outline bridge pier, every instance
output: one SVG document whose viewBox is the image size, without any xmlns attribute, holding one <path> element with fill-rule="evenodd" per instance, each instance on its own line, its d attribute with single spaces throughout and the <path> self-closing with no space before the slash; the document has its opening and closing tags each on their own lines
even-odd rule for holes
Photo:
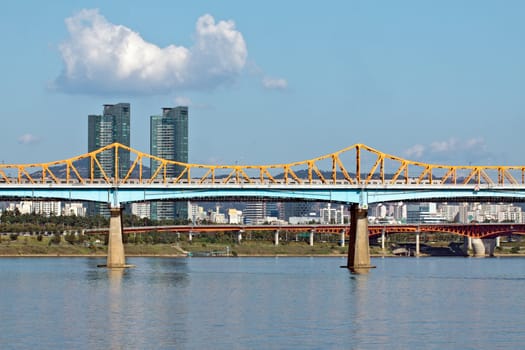
<svg viewBox="0 0 525 350">
<path fill-rule="evenodd" d="M 316 231 L 312 230 L 311 229 L 309 236 L 309 245 L 312 246 L 314 245 L 314 232 Z"/>
<path fill-rule="evenodd" d="M 471 237 L 465 236 L 463 238 L 463 244 L 459 246 L 460 249 L 464 256 L 468 256 L 469 255 L 469 251 L 472 250 L 472 241 Z"/>
<path fill-rule="evenodd" d="M 472 238 L 472 243 L 473 255 L 476 257 L 494 256 L 494 252 L 496 245 L 496 239 L 492 238 Z"/>
<path fill-rule="evenodd" d="M 381 235 L 381 247 L 383 254 L 385 253 L 385 249 L 386 233 L 386 229 L 383 225 Z"/>
<path fill-rule="evenodd" d="M 340 239 L 341 243 L 341 247 L 344 247 L 345 245 L 345 235 L 346 231 L 344 228 L 341 232 L 341 237 Z"/>
<path fill-rule="evenodd" d="M 484 257 L 485 255 L 485 246 L 481 238 L 472 238 L 471 242 L 472 246 L 473 255 L 476 257 Z"/>
<path fill-rule="evenodd" d="M 274 244 L 275 246 L 279 245 L 279 230 L 276 230 L 274 234 Z"/>
<path fill-rule="evenodd" d="M 242 235 L 243 231 L 242 230 L 238 232 L 237 239 L 237 243 L 240 244 L 242 240 Z"/>
<path fill-rule="evenodd" d="M 125 256 L 122 238 L 122 218 L 121 220 L 122 212 L 122 208 L 118 207 L 110 207 L 110 213 L 109 236 L 108 242 L 107 265 L 100 265 L 100 267 L 115 268 L 126 268 L 134 266 L 125 264 Z"/>
<path fill-rule="evenodd" d="M 495 250 L 496 246 L 496 238 L 485 238 L 487 239 L 483 239 L 484 245 L 485 243 L 486 253 L 491 257 L 495 256 L 494 255 Z"/>
<path fill-rule="evenodd" d="M 416 246 L 415 257 L 420 256 L 420 232 L 417 232 L 416 235 Z"/>
<path fill-rule="evenodd" d="M 360 274 L 364 274 L 368 273 L 370 268 L 373 268 L 370 261 L 369 240 L 367 209 L 360 208 L 358 204 L 352 204 L 350 210 L 350 221 L 349 244 L 347 264 L 347 268 L 351 270 L 352 273 Z"/>
</svg>

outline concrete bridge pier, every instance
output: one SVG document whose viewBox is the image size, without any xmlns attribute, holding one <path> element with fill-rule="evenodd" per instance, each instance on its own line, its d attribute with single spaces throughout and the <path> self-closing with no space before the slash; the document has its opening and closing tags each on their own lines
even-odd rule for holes
<svg viewBox="0 0 525 350">
<path fill-rule="evenodd" d="M 464 236 L 463 239 L 463 243 L 461 247 L 461 250 L 466 254 L 464 255 L 468 255 L 469 251 L 473 250 L 472 245 L 472 238 L 467 236 Z"/>
<path fill-rule="evenodd" d="M 485 249 L 485 254 L 493 258 L 495 250 L 497 242 L 497 239 L 495 238 L 483 238 L 482 241 L 484 245 Z"/>
<path fill-rule="evenodd" d="M 385 250 L 386 233 L 386 228 L 383 226 L 381 234 L 381 248 L 384 254 Z"/>
<path fill-rule="evenodd" d="M 484 257 L 486 253 L 485 252 L 485 246 L 482 239 L 480 238 L 472 238 L 471 241 L 472 246 L 473 256 L 478 257 Z"/>
<path fill-rule="evenodd" d="M 243 231 L 242 230 L 238 232 L 237 239 L 237 243 L 240 244 L 242 240 L 242 235 Z"/>
<path fill-rule="evenodd" d="M 344 228 L 341 232 L 341 237 L 340 239 L 341 243 L 341 247 L 344 247 L 345 245 L 346 231 Z"/>
<path fill-rule="evenodd" d="M 415 257 L 420 256 L 420 232 L 417 232 L 416 235 L 416 246 Z"/>
<path fill-rule="evenodd" d="M 309 236 L 309 245 L 312 246 L 314 245 L 314 232 L 316 231 L 312 230 L 311 229 Z"/>
<path fill-rule="evenodd" d="M 189 231 L 188 234 L 188 240 L 191 244 L 192 240 L 193 235 L 191 231 Z"/>
<path fill-rule="evenodd" d="M 109 236 L 108 242 L 107 265 L 101 265 L 101 267 L 114 268 L 124 268 L 131 267 L 134 265 L 127 265 L 125 262 L 125 256 L 122 238 L 122 218 L 121 220 L 122 212 L 122 208 L 118 207 L 110 207 L 110 213 Z"/>
<path fill-rule="evenodd" d="M 274 234 L 274 244 L 275 246 L 279 245 L 279 230 L 276 230 Z"/>
<path fill-rule="evenodd" d="M 472 238 L 472 242 L 473 254 L 476 257 L 494 256 L 494 253 L 496 245 L 496 239 L 494 238 L 483 238 L 485 239 L 477 238 Z"/>
<path fill-rule="evenodd" d="M 369 240 L 367 209 L 360 208 L 358 204 L 352 204 L 350 210 L 350 222 L 349 243 L 347 265 L 346 267 L 351 270 L 352 273 L 359 274 L 364 274 L 368 273 L 370 268 L 373 268 L 370 261 Z"/>
</svg>

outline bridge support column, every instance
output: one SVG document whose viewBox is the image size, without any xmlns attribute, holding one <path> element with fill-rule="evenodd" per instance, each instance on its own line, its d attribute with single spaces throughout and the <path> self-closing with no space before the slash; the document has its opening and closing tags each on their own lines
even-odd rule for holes
<svg viewBox="0 0 525 350">
<path fill-rule="evenodd" d="M 244 231 L 239 231 L 237 237 L 237 243 L 240 244 L 242 240 L 242 232 Z"/>
<path fill-rule="evenodd" d="M 471 239 L 472 245 L 473 255 L 476 257 L 485 257 L 486 253 L 485 250 L 485 246 L 483 240 L 480 238 L 473 238 Z"/>
<path fill-rule="evenodd" d="M 191 231 L 189 232 L 188 233 L 188 240 L 191 244 L 192 241 L 192 238 L 193 236 Z"/>
<path fill-rule="evenodd" d="M 467 236 L 466 235 L 463 239 L 463 244 L 461 248 L 463 252 L 467 255 L 470 250 L 472 250 L 472 238 Z"/>
<path fill-rule="evenodd" d="M 369 269 L 373 267 L 370 262 L 369 239 L 368 223 L 367 214 L 367 209 L 359 208 L 359 204 L 352 204 L 350 211 L 351 218 L 350 222 L 349 243 L 347 265 L 346 267 L 351 270 L 352 273 L 361 274 L 365 274 L 369 272 Z"/>
<path fill-rule="evenodd" d="M 386 232 L 386 228 L 383 226 L 381 234 L 381 247 L 384 254 L 385 248 Z"/>
<path fill-rule="evenodd" d="M 485 252 L 488 256 L 493 257 L 494 255 L 496 244 L 496 238 L 486 238 L 481 240 L 483 241 L 485 248 Z"/>
<path fill-rule="evenodd" d="M 420 233 L 418 233 L 420 232 L 416 233 L 416 249 L 415 256 L 419 256 L 420 254 Z"/>
<path fill-rule="evenodd" d="M 122 237 L 122 221 L 121 217 L 122 209 L 119 207 L 111 207 L 110 210 L 110 214 L 109 235 L 108 244 L 107 263 L 105 266 L 108 268 L 125 268 L 133 266 L 131 265 L 126 265 L 125 261 L 125 257 L 123 244 Z"/>
<path fill-rule="evenodd" d="M 344 247 L 345 245 L 346 231 L 344 228 L 341 232 L 341 237 L 340 239 L 341 243 L 341 247 Z"/>
<path fill-rule="evenodd" d="M 496 248 L 496 239 L 494 238 L 483 238 L 485 239 L 477 238 L 472 238 L 472 243 L 473 255 L 476 257 L 494 256 L 495 246 Z"/>
<path fill-rule="evenodd" d="M 274 234 L 274 244 L 275 246 L 279 245 L 279 230 L 276 230 Z"/>
<path fill-rule="evenodd" d="M 499 248 L 501 246 L 500 239 L 501 241 L 501 237 L 499 236 L 495 238 L 495 247 Z"/>
<path fill-rule="evenodd" d="M 457 247 L 462 254 L 464 256 L 468 256 L 469 254 L 469 244 L 470 238 L 465 236 L 464 238 L 463 236 L 463 244 L 462 244 Z"/>
<path fill-rule="evenodd" d="M 309 240 L 309 245 L 312 246 L 314 245 L 314 230 L 312 230 L 310 231 Z"/>
</svg>

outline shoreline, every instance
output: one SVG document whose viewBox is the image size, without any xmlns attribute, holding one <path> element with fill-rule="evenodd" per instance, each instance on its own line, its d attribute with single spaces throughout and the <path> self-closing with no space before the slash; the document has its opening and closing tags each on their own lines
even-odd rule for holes
<svg viewBox="0 0 525 350">
<path fill-rule="evenodd" d="M 1 254 L 0 259 L 5 258 L 44 258 L 48 257 L 55 258 L 107 258 L 107 254 L 55 254 L 52 253 L 48 254 Z M 205 258 L 225 258 L 270 257 L 335 257 L 346 258 L 346 254 L 239 254 L 236 256 L 201 256 Z M 179 254 L 127 254 L 125 258 L 135 258 L 139 257 L 154 258 L 191 258 L 187 255 Z M 475 257 L 473 256 L 441 256 L 421 255 L 416 257 L 414 256 L 402 256 L 390 254 L 371 254 L 370 258 L 403 258 L 405 257 L 418 258 L 441 257 L 446 258 L 469 257 Z M 492 256 L 485 256 L 485 258 L 523 257 L 525 257 L 525 254 L 495 254 Z"/>
</svg>

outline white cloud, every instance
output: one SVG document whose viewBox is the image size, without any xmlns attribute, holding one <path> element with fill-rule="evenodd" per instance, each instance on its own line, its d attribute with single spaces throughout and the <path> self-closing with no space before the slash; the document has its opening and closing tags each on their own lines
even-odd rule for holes
<svg viewBox="0 0 525 350">
<path fill-rule="evenodd" d="M 34 135 L 30 134 L 25 134 L 18 137 L 18 143 L 23 144 L 31 144 L 38 143 L 40 140 L 40 138 Z"/>
<path fill-rule="evenodd" d="M 174 99 L 175 105 L 178 106 L 186 106 L 191 107 L 192 110 L 211 110 L 215 108 L 211 105 L 206 103 L 201 103 L 195 102 L 188 97 L 183 96 L 179 96 Z"/>
<path fill-rule="evenodd" d="M 484 149 L 486 149 L 486 147 L 484 139 L 480 137 L 476 138 L 474 138 L 472 139 L 466 140 L 465 144 L 466 148 L 471 149 L 479 148 Z"/>
<path fill-rule="evenodd" d="M 450 138 L 447 140 L 431 142 L 428 146 L 419 144 L 412 146 L 403 153 L 408 159 L 421 161 L 431 163 L 439 162 L 445 164 L 453 164 L 451 163 L 466 165 L 473 163 L 484 164 L 488 164 L 494 161 L 494 157 L 488 150 L 484 138 L 479 138 L 464 139 Z"/>
<path fill-rule="evenodd" d="M 136 32 L 122 25 L 117 25 L 110 22 L 95 9 L 85 9 L 65 20 L 70 37 L 59 46 L 64 66 L 63 71 L 55 82 L 56 88 L 65 92 L 96 93 L 118 93 L 151 94 L 165 93 L 178 89 L 211 89 L 234 81 L 246 65 L 247 49 L 242 34 L 236 29 L 233 21 L 217 21 L 209 14 L 201 16 L 196 23 L 193 47 L 187 47 L 172 45 L 162 48 L 146 41 Z"/>
<path fill-rule="evenodd" d="M 419 158 L 423 155 L 425 150 L 425 146 L 418 144 L 415 145 L 408 149 L 404 152 L 405 155 L 410 158 L 414 157 Z"/>
<path fill-rule="evenodd" d="M 456 150 L 458 147 L 462 147 L 464 145 L 459 145 L 457 140 L 453 138 L 448 139 L 450 140 L 440 141 L 439 141 L 431 143 L 430 147 L 432 151 L 437 153 L 442 152 L 448 152 Z"/>
<path fill-rule="evenodd" d="M 281 78 L 272 78 L 267 77 L 263 78 L 262 83 L 265 88 L 272 89 L 286 89 L 288 85 L 287 81 L 285 79 Z"/>
</svg>

